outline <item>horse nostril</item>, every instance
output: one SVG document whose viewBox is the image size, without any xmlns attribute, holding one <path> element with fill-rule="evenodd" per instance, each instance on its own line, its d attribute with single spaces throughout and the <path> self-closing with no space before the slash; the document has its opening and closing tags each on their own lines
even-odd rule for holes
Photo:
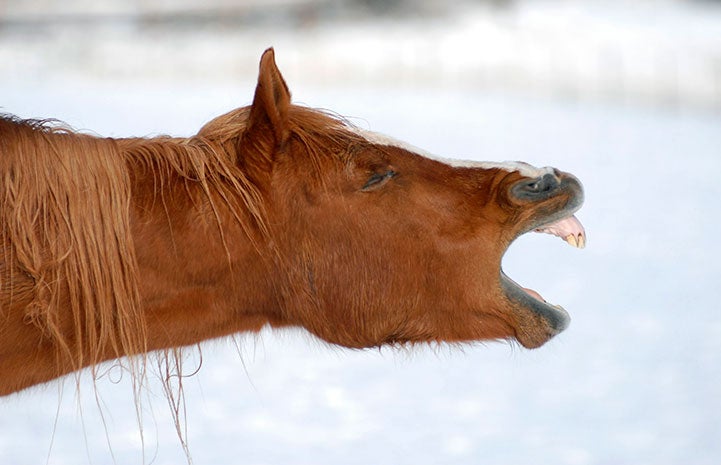
<svg viewBox="0 0 721 465">
<path fill-rule="evenodd" d="M 540 193 L 547 192 L 553 188 L 557 187 L 558 183 L 556 177 L 551 174 L 545 174 L 545 175 L 532 181 L 529 181 L 526 185 L 524 189 L 531 193 Z"/>
<path fill-rule="evenodd" d="M 545 192 L 555 189 L 559 186 L 559 178 L 554 174 L 549 174 L 542 176 L 542 191 Z"/>
<path fill-rule="evenodd" d="M 545 195 L 557 188 L 560 184 L 558 179 L 554 174 L 548 173 L 540 177 L 534 179 L 523 181 L 515 186 L 513 190 L 514 193 L 517 197 L 530 199 Z"/>
</svg>

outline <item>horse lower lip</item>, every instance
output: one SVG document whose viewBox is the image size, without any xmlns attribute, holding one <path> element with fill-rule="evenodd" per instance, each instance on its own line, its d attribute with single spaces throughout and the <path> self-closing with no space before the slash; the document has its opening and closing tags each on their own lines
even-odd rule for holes
<svg viewBox="0 0 721 465">
<path fill-rule="evenodd" d="M 553 304 L 549 302 L 542 296 L 536 291 L 532 289 L 519 286 L 522 290 L 535 299 L 548 305 L 561 311 L 566 311 L 562 306 Z"/>
<path fill-rule="evenodd" d="M 565 329 L 568 325 L 570 321 L 570 317 L 563 307 L 546 302 L 537 292 L 520 286 L 501 271 L 501 283 L 507 297 L 515 306 L 519 311 L 528 312 L 542 318 L 547 326 L 548 332 L 548 338 L 552 337 Z"/>
<path fill-rule="evenodd" d="M 522 287 L 523 290 L 528 294 L 534 298 L 543 302 L 547 302 L 546 301 L 537 291 L 528 288 Z"/>
</svg>

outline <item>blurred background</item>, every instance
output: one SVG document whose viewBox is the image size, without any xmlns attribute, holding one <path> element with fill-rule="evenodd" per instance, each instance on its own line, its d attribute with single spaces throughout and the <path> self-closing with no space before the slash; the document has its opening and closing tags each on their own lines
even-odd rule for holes
<svg viewBox="0 0 721 465">
<path fill-rule="evenodd" d="M 260 49 L 271 44 L 278 48 L 286 72 L 307 83 L 322 85 L 421 86 L 500 90 L 553 98 L 606 100 L 719 110 L 721 103 L 721 34 L 719 30 L 720 2 L 708 0 L 642 0 L 576 1 L 475 0 L 442 2 L 431 0 L 106 0 L 102 1 L 80 0 L 1 0 L 0 5 L 0 38 L 3 44 L 0 69 L 5 79 L 54 79 L 147 80 L 180 82 L 235 82 L 249 78 L 255 68 Z"/>
<path fill-rule="evenodd" d="M 185 381 L 187 416 L 181 424 L 194 463 L 295 464 L 654 464 L 717 464 L 721 459 L 721 251 L 718 243 L 721 158 L 721 2 L 708 0 L 486 0 L 446 2 L 423 0 L 63 0 L 0 0 L 0 111 L 26 117 L 57 118 L 81 130 L 106 136 L 193 135 L 207 119 L 251 101 L 261 52 L 271 45 L 297 103 L 334 110 L 361 127 L 387 133 L 443 156 L 483 160 L 523 160 L 538 166 L 551 165 L 578 175 L 586 187 L 587 203 L 577 215 L 588 229 L 589 247 L 580 252 L 549 236 L 527 235 L 515 242 L 503 260 L 506 273 L 571 312 L 572 326 L 541 349 L 528 351 L 503 343 L 408 350 L 351 351 L 330 347 L 299 331 L 270 332 L 212 342 L 188 352 L 188 372 L 202 364 L 199 373 Z M 159 384 L 152 376 L 136 411 L 129 380 L 117 366 L 108 365 L 96 388 L 85 374 L 77 394 L 73 378 L 0 399 L 0 464 L 183 463 L 187 459 Z"/>
</svg>

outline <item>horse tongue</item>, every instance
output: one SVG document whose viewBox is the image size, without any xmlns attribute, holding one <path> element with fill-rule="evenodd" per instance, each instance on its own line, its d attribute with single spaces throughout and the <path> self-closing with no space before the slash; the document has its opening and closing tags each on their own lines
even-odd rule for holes
<svg viewBox="0 0 721 465">
<path fill-rule="evenodd" d="M 584 248 L 586 243 L 586 235 L 584 227 L 575 216 L 571 216 L 534 230 L 537 232 L 541 232 L 555 235 L 564 239 L 568 244 L 578 248 Z"/>
</svg>

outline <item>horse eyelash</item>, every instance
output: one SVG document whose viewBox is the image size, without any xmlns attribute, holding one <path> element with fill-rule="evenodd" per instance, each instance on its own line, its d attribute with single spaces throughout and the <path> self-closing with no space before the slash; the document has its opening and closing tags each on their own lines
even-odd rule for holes
<svg viewBox="0 0 721 465">
<path fill-rule="evenodd" d="M 388 170 L 382 173 L 375 173 L 372 175 L 370 177 L 362 188 L 362 190 L 369 190 L 375 187 L 379 187 L 387 180 L 397 175 L 397 172 L 392 170 Z"/>
</svg>

